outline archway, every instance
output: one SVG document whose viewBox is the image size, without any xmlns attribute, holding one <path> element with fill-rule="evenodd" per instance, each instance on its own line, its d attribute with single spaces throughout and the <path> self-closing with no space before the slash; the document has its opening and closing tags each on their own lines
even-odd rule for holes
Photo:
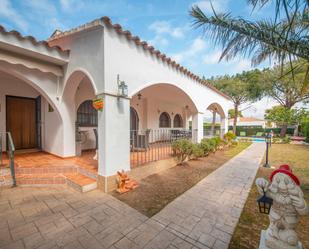
<svg viewBox="0 0 309 249">
<path fill-rule="evenodd" d="M 133 131 L 138 131 L 139 127 L 139 119 L 137 111 L 134 109 L 136 108 L 130 107 L 130 130 Z"/>
<path fill-rule="evenodd" d="M 207 107 L 206 112 L 204 125 L 204 129 L 203 131 L 204 137 L 221 136 L 223 136 L 225 132 L 225 128 L 226 116 L 222 107 L 217 103 L 212 103 Z"/>
<path fill-rule="evenodd" d="M 0 63 L 0 103 L 1 107 L 0 116 L 0 122 L 1 132 L 11 132 L 16 149 L 31 151 L 41 150 L 61 156 L 63 155 L 62 125 L 62 119 L 57 105 L 52 101 L 54 92 L 52 87 L 56 87 L 54 79 L 51 75 L 37 71 L 27 69 L 21 66 Z M 3 149 L 6 145 L 6 141 L 2 141 Z M 31 80 L 35 78 L 38 82 Z"/>
<path fill-rule="evenodd" d="M 180 88 L 172 84 L 166 83 L 155 83 L 137 91 L 132 97 L 130 103 L 131 111 L 133 107 L 139 118 L 139 126 L 137 131 L 131 131 L 131 144 L 131 167 L 133 167 L 156 160 L 160 160 L 171 156 L 171 143 L 177 139 L 185 138 L 188 139 L 192 139 L 192 129 L 190 129 L 190 121 L 197 112 L 197 108 L 190 96 Z"/>
<path fill-rule="evenodd" d="M 87 158 L 91 164 L 96 164 L 97 168 L 97 161 L 92 161 L 92 158 L 95 156 L 98 142 L 97 132 L 98 116 L 98 112 L 92 107 L 92 102 L 96 97 L 96 91 L 95 86 L 88 74 L 78 69 L 69 76 L 62 94 L 62 99 L 66 112 L 66 132 L 65 136 L 67 137 L 66 142 L 68 147 L 74 147 L 75 155 Z"/>
</svg>

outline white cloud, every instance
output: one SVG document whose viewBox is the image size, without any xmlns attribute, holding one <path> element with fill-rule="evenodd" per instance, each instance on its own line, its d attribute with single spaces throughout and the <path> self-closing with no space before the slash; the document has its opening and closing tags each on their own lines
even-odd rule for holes
<svg viewBox="0 0 309 249">
<path fill-rule="evenodd" d="M 169 42 L 168 38 L 174 38 L 179 39 L 184 37 L 184 34 L 186 27 L 173 27 L 170 22 L 166 21 L 155 21 L 148 27 L 155 35 L 155 37 L 151 40 L 148 42 L 154 46 L 166 46 L 170 43 Z"/>
<path fill-rule="evenodd" d="M 202 60 L 202 62 L 206 65 L 210 66 L 219 65 L 228 68 L 227 74 L 228 73 L 233 73 L 231 74 L 239 73 L 243 71 L 252 69 L 250 60 L 237 57 L 228 61 L 225 60 L 219 61 L 222 52 L 218 50 L 214 51 L 203 55 Z"/>
<path fill-rule="evenodd" d="M 213 13 L 212 7 L 210 6 L 212 5 L 215 11 L 218 12 L 224 12 L 227 10 L 228 6 L 229 0 L 202 0 L 204 1 L 199 1 L 192 4 L 192 6 L 197 6 L 203 11 L 209 14 Z"/>
<path fill-rule="evenodd" d="M 149 44 L 155 47 L 157 46 L 162 47 L 166 47 L 169 43 L 169 41 L 165 38 L 159 35 L 156 35 L 153 39 L 148 41 Z"/>
<path fill-rule="evenodd" d="M 27 6 L 31 8 L 31 10 L 36 12 L 42 15 L 46 15 L 44 14 L 51 15 L 57 13 L 55 5 L 49 2 L 49 0 L 32 0 L 30 1 L 26 1 L 24 2 Z"/>
<path fill-rule="evenodd" d="M 213 53 L 209 54 L 203 56 L 203 63 L 207 65 L 208 64 L 214 64 L 218 63 L 221 55 L 221 52 L 219 51 L 214 51 Z"/>
<path fill-rule="evenodd" d="M 168 34 L 169 35 L 175 38 L 180 38 L 184 37 L 184 32 L 183 28 L 177 27 L 171 27 L 173 26 L 169 23 L 171 22 L 163 21 L 156 21 L 149 26 L 149 29 L 153 31 L 158 35 Z"/>
<path fill-rule="evenodd" d="M 28 24 L 26 20 L 18 13 L 16 12 L 12 6 L 10 1 L 8 0 L 0 0 L 0 16 L 2 16 L 10 20 L 15 23 L 18 27 L 24 31 L 26 31 L 28 28 Z"/>
<path fill-rule="evenodd" d="M 62 10 L 67 12 L 78 11 L 82 9 L 85 5 L 85 3 L 81 0 L 60 0 L 60 3 Z"/>
<path fill-rule="evenodd" d="M 172 57 L 175 61 L 180 62 L 185 60 L 189 60 L 195 57 L 200 54 L 200 52 L 204 51 L 207 48 L 206 43 L 200 36 L 192 41 L 192 43 L 189 48 L 186 49 L 182 52 L 172 55 Z"/>
</svg>

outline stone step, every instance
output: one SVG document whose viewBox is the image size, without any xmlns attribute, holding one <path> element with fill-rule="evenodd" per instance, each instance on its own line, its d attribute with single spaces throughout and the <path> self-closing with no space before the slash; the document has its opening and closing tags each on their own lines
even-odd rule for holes
<svg viewBox="0 0 309 249">
<path fill-rule="evenodd" d="M 16 174 L 57 174 L 64 173 L 62 174 L 69 173 L 76 173 L 78 172 L 78 168 L 75 166 L 56 166 L 38 167 L 20 167 L 16 166 L 15 169 Z"/>
<path fill-rule="evenodd" d="M 76 174 L 65 174 L 67 185 L 73 188 L 78 191 L 83 192 L 87 192 L 93 190 L 97 188 L 97 181 L 94 179 L 84 175 L 78 173 Z"/>
<path fill-rule="evenodd" d="M 47 185 L 62 184 L 66 184 L 66 179 L 62 174 L 56 173 L 51 173 L 47 174 L 16 174 L 16 181 L 17 185 Z"/>
</svg>

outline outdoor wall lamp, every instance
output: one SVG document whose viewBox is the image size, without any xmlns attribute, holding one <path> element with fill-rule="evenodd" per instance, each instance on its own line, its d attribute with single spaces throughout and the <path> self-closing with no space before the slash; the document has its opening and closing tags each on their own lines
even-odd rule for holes
<svg viewBox="0 0 309 249">
<path fill-rule="evenodd" d="M 138 95 L 138 100 L 141 100 L 142 95 L 143 94 L 139 93 L 138 93 L 137 97 Z"/>
<path fill-rule="evenodd" d="M 121 81 L 118 73 L 117 77 L 118 91 L 118 96 L 121 97 L 127 97 L 128 95 L 128 87 L 125 82 L 126 81 Z"/>
<path fill-rule="evenodd" d="M 259 212 L 263 214 L 269 214 L 273 201 L 273 199 L 266 196 L 266 194 L 263 188 L 263 195 L 257 199 L 257 201 L 259 208 Z"/>
</svg>

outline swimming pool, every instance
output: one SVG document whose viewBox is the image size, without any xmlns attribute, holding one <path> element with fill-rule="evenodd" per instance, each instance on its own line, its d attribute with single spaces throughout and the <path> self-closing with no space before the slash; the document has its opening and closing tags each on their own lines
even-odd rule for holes
<svg viewBox="0 0 309 249">
<path fill-rule="evenodd" d="M 244 139 L 249 140 L 253 142 L 265 142 L 265 138 L 261 137 L 237 137 L 236 140 L 239 140 Z"/>
</svg>

